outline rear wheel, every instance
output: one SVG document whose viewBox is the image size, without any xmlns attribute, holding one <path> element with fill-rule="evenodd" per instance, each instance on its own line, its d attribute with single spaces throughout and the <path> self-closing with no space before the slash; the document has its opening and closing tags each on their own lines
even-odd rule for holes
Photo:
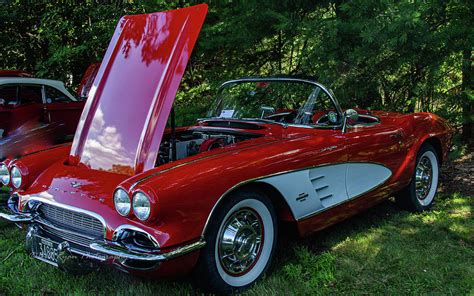
<svg viewBox="0 0 474 296">
<path fill-rule="evenodd" d="M 197 282 L 203 289 L 207 291 L 227 294 L 244 290 L 261 278 L 269 266 L 273 255 L 276 243 L 277 227 L 275 211 L 271 202 L 263 193 L 247 191 L 242 191 L 233 195 L 222 205 L 214 213 L 205 234 L 206 245 L 201 251 L 199 262 L 195 273 Z"/>
<path fill-rule="evenodd" d="M 412 179 L 409 185 L 401 192 L 397 195 L 397 203 L 408 210 L 421 212 L 431 207 L 435 197 L 438 185 L 439 171 L 439 164 L 435 149 L 429 144 L 423 144 L 417 156 L 416 164 Z"/>
</svg>

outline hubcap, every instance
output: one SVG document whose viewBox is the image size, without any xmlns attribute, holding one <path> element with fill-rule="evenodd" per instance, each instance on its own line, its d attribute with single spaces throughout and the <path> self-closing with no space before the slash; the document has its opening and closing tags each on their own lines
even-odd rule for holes
<svg viewBox="0 0 474 296">
<path fill-rule="evenodd" d="M 424 200 L 428 195 L 430 191 L 432 182 L 433 175 L 433 171 L 432 164 L 430 160 L 427 156 L 423 156 L 420 160 L 416 168 L 416 197 L 420 200 Z"/>
<path fill-rule="evenodd" d="M 245 273 L 251 269 L 258 259 L 263 243 L 263 224 L 259 215 L 252 209 L 247 208 L 239 210 L 230 216 L 224 223 L 219 239 L 218 251 L 223 269 L 228 273 L 232 275 L 237 275 Z"/>
</svg>

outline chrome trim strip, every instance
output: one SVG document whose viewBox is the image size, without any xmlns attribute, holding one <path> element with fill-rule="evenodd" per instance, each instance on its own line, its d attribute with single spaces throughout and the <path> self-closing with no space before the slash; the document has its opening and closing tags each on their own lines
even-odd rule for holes
<svg viewBox="0 0 474 296">
<path fill-rule="evenodd" d="M 338 164 L 351 163 L 364 163 L 375 164 L 383 166 L 391 171 L 387 166 L 381 163 L 371 162 L 365 162 L 345 161 L 347 162 L 335 163 L 327 163 L 319 165 L 311 166 L 292 170 L 284 171 L 255 178 L 250 179 L 240 182 L 233 186 L 220 196 L 212 208 L 208 216 L 201 234 L 201 237 L 204 238 L 208 226 L 212 215 L 222 200 L 226 196 L 237 188 L 250 183 L 255 182 L 262 179 L 299 171 L 321 167 L 329 166 Z M 316 212 L 310 214 L 298 219 L 295 219 L 295 221 L 300 221 L 321 213 L 334 207 L 353 200 L 365 194 L 378 188 L 384 184 L 391 176 L 382 183 L 374 188 L 359 195 L 327 208 L 324 208 Z"/>
<path fill-rule="evenodd" d="M 90 244 L 90 248 L 94 250 L 108 255 L 130 260 L 149 261 L 166 261 L 189 253 L 197 250 L 205 246 L 206 242 L 200 239 L 199 241 L 183 246 L 177 248 L 171 251 L 164 253 L 159 254 L 141 253 L 133 252 L 116 243 L 110 242 L 105 241 L 105 242 L 100 241 L 94 242 Z"/>
</svg>

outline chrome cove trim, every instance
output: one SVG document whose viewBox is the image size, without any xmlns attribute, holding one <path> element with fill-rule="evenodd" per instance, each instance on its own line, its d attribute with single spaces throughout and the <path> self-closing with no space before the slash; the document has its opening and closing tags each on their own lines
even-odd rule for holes
<svg viewBox="0 0 474 296">
<path fill-rule="evenodd" d="M 341 164 L 348 164 L 352 163 L 359 164 L 359 163 L 380 165 L 388 169 L 384 164 L 373 162 L 356 162 L 346 161 L 348 162 L 334 163 L 327 163 L 319 165 L 306 167 L 298 169 L 293 170 L 289 170 L 267 175 L 255 178 L 250 179 L 240 182 L 233 186 L 220 196 L 212 208 L 207 218 L 202 232 L 200 236 L 204 239 L 207 228 L 210 223 L 210 220 L 213 214 L 223 199 L 232 192 L 238 188 L 245 185 L 252 183 L 257 182 L 262 179 L 301 171 L 305 170 L 334 165 Z M 354 196 L 332 206 L 325 208 L 319 210 L 299 218 L 295 218 L 292 211 L 293 216 L 297 222 L 301 221 L 326 211 L 332 209 L 332 208 L 353 200 L 366 194 L 367 193 L 377 189 L 386 183 L 386 181 L 390 179 L 391 175 L 382 182 L 382 183 L 375 187 L 358 195 Z M 291 206 L 289 205 L 290 209 L 291 211 Z M 274 185 L 268 184 L 272 186 Z"/>
<path fill-rule="evenodd" d="M 170 260 L 184 255 L 197 250 L 205 246 L 206 242 L 202 240 L 186 245 L 177 248 L 168 252 L 157 254 L 143 253 L 133 252 L 116 243 L 112 242 L 104 241 L 100 241 L 94 242 L 90 244 L 90 248 L 98 252 L 123 259 L 143 261 L 151 262 L 155 261 L 157 262 Z"/>
</svg>

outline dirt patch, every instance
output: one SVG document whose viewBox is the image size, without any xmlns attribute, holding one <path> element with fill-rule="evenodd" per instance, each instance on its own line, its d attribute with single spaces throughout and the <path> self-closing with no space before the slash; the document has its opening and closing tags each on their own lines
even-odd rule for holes
<svg viewBox="0 0 474 296">
<path fill-rule="evenodd" d="M 451 194 L 452 193 L 458 192 L 466 196 L 474 196 L 474 151 L 472 150 L 465 155 L 458 159 L 445 163 L 441 169 L 441 173 L 440 178 L 441 185 L 439 191 Z"/>
</svg>

